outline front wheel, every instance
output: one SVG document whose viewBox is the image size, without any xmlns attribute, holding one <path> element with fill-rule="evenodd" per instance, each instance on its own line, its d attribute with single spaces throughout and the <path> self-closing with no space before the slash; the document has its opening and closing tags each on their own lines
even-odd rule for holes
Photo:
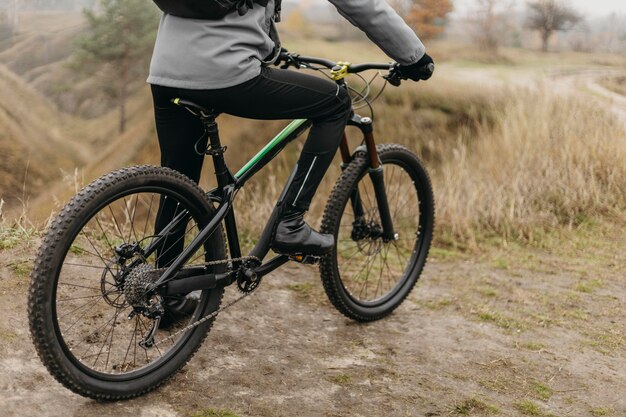
<svg viewBox="0 0 626 417">
<path fill-rule="evenodd" d="M 380 319 L 388 315 L 401 304 L 417 282 L 426 261 L 432 238 L 434 223 L 434 205 L 432 187 L 428 174 L 418 157 L 405 147 L 393 143 L 377 147 L 384 174 L 385 189 L 391 218 L 396 236 L 393 240 L 385 239 L 373 184 L 369 174 L 370 165 L 367 155 L 359 155 L 346 167 L 331 193 L 323 216 L 321 232 L 335 235 L 335 249 L 321 260 L 320 269 L 323 285 L 330 300 L 339 311 L 350 318 L 359 321 L 371 321 Z"/>
</svg>

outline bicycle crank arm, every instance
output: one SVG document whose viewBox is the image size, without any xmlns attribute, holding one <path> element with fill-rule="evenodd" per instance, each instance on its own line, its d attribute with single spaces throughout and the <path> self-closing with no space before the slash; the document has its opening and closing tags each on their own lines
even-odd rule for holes
<svg viewBox="0 0 626 417">
<path fill-rule="evenodd" d="M 289 257 L 285 255 L 278 255 L 271 259 L 267 262 L 265 264 L 261 265 L 254 270 L 258 276 L 262 277 L 270 273 L 289 261 Z"/>
<path fill-rule="evenodd" d="M 299 263 L 308 264 L 315 264 L 319 263 L 320 256 L 304 255 L 278 255 L 271 259 L 267 262 L 254 269 L 254 271 L 260 278 L 272 272 L 277 269 L 281 266 L 290 261 L 294 261 Z"/>
</svg>

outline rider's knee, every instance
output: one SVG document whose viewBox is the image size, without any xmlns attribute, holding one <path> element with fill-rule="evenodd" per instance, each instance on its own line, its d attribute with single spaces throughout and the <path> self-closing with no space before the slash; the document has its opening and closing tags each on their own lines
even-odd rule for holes
<svg viewBox="0 0 626 417">
<path fill-rule="evenodd" d="M 338 113 L 339 113 L 346 118 L 351 114 L 352 110 L 352 101 L 347 89 L 348 88 L 338 88 L 337 97 L 340 103 L 338 105 L 339 108 Z"/>
<path fill-rule="evenodd" d="M 322 123 L 340 123 L 345 122 L 352 113 L 352 102 L 349 94 L 346 88 L 338 87 L 332 92 L 333 96 L 328 96 L 328 100 L 325 101 L 324 114 L 311 119 L 314 125 Z"/>
</svg>

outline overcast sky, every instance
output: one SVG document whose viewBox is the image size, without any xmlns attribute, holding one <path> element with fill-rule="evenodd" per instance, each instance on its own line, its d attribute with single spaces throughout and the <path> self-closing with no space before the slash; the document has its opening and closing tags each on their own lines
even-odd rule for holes
<svg viewBox="0 0 626 417">
<path fill-rule="evenodd" d="M 582 12 L 592 13 L 599 14 L 608 14 L 614 12 L 622 14 L 626 14 L 626 0 L 595 0 L 591 1 L 587 0 L 569 0 L 572 5 L 573 5 Z"/>
<path fill-rule="evenodd" d="M 589 15 L 598 16 L 607 15 L 613 12 L 617 12 L 619 14 L 626 14 L 626 0 L 563 0 L 565 4 L 570 4 L 582 13 Z M 453 0 L 456 7 L 457 13 L 462 13 L 470 5 L 475 1 L 472 0 Z M 526 1 L 523 0 L 513 0 L 517 7 L 522 7 Z"/>
</svg>

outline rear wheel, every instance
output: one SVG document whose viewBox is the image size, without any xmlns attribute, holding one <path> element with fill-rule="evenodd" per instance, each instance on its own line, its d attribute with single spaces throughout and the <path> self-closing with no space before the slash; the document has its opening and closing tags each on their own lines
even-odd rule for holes
<svg viewBox="0 0 626 417">
<path fill-rule="evenodd" d="M 164 270 L 210 220 L 216 211 L 197 185 L 182 174 L 166 168 L 143 166 L 121 169 L 92 182 L 67 203 L 48 229 L 38 253 L 31 279 L 28 305 L 31 334 L 40 358 L 55 378 L 76 393 L 99 400 L 114 400 L 134 397 L 154 389 L 177 371 L 190 359 L 206 336 L 214 319 L 189 329 L 188 325 L 218 309 L 223 295 L 223 288 L 201 291 L 189 300 L 186 294 L 169 297 L 146 294 L 146 286 L 158 279 Z M 225 243 L 220 227 L 183 267 L 208 272 L 204 262 L 226 258 Z M 168 235 L 150 254 L 147 250 L 164 229 Z M 165 229 L 174 217 L 179 219 L 176 227 Z M 222 272 L 224 266 L 212 266 L 211 272 Z"/>
<path fill-rule="evenodd" d="M 369 164 L 366 155 L 359 155 L 346 167 L 331 193 L 323 217 L 321 232 L 334 235 L 336 243 L 334 250 L 322 258 L 320 268 L 324 288 L 334 306 L 347 317 L 359 321 L 371 321 L 385 317 L 400 305 L 415 285 L 425 264 L 430 246 L 434 224 L 434 206 L 432 188 L 428 175 L 420 160 L 407 148 L 392 143 L 377 147 L 384 174 L 384 183 L 392 221 L 397 238 L 386 242 L 382 235 L 382 225 L 372 182 L 369 175 Z"/>
</svg>

